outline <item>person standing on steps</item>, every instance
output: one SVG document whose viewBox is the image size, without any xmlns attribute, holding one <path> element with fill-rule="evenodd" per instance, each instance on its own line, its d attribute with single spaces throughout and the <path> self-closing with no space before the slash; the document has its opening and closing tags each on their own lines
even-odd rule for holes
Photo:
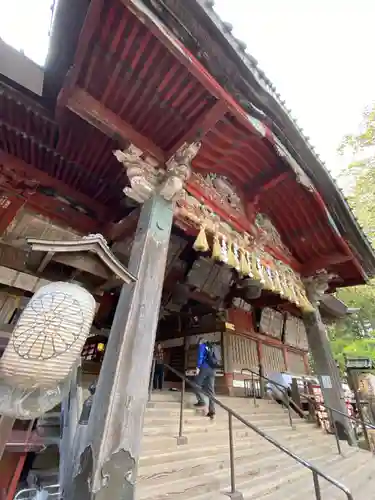
<svg viewBox="0 0 375 500">
<path fill-rule="evenodd" d="M 157 343 L 154 352 L 155 367 L 154 372 L 153 386 L 154 390 L 160 389 L 160 392 L 163 388 L 164 380 L 164 351 L 161 343 Z"/>
<path fill-rule="evenodd" d="M 216 371 L 220 364 L 220 352 L 218 347 L 209 342 L 205 342 L 201 338 L 198 348 L 198 357 L 195 383 L 202 389 L 205 390 L 209 397 L 209 404 L 207 417 L 214 419 L 215 413 L 215 405 L 212 398 L 215 394 L 215 385 Z M 194 406 L 198 408 L 206 406 L 202 392 L 198 389 L 196 390 L 197 402 Z"/>
</svg>

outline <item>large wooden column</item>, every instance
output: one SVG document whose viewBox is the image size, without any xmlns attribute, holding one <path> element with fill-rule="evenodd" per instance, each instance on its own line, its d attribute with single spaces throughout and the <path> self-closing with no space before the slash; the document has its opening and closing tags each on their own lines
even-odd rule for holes
<svg viewBox="0 0 375 500">
<path fill-rule="evenodd" d="M 350 444 L 354 444 L 355 440 L 350 420 L 344 416 L 348 414 L 341 382 L 339 370 L 333 357 L 326 328 L 321 318 L 319 310 L 319 302 L 328 286 L 324 286 L 324 279 L 328 282 L 329 276 L 320 275 L 309 280 L 307 288 L 308 295 L 310 300 L 316 307 L 314 312 L 305 314 L 303 318 L 305 326 L 310 350 L 313 357 L 315 369 L 320 381 L 325 403 L 330 407 L 337 410 L 343 414 L 333 412 L 333 418 L 341 439 L 347 439 Z"/>
<path fill-rule="evenodd" d="M 156 194 L 143 205 L 129 263 L 128 269 L 138 279 L 134 285 L 124 285 L 120 297 L 110 335 L 89 420 L 87 446 L 80 457 L 81 471 L 74 479 L 74 500 L 102 499 L 133 500 L 134 494 L 137 462 L 139 457 L 142 434 L 144 413 L 148 399 L 148 386 L 164 276 L 173 215 L 172 203 Z"/>
</svg>

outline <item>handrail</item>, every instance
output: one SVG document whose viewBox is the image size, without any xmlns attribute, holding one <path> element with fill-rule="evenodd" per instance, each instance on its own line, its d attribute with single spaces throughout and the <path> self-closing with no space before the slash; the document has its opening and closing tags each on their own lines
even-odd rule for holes
<svg viewBox="0 0 375 500">
<path fill-rule="evenodd" d="M 292 429 L 293 427 L 292 411 L 290 403 L 290 399 L 287 388 L 281 384 L 274 382 L 266 376 L 259 373 L 249 368 L 245 368 L 241 370 L 241 375 L 245 372 L 250 372 L 252 375 L 252 381 L 254 386 L 254 379 L 253 375 L 257 375 L 258 377 L 263 379 L 271 383 L 276 387 L 277 387 L 284 393 L 285 397 L 285 402 L 287 406 L 288 412 L 289 422 Z M 254 398 L 254 406 L 255 404 L 255 396 Z"/>
<path fill-rule="evenodd" d="M 60 484 L 55 484 L 53 485 L 46 486 L 40 489 L 40 488 L 35 487 L 23 489 L 21 490 L 15 495 L 14 500 L 30 500 L 31 496 L 29 495 L 36 495 L 31 498 L 37 498 L 38 492 L 46 492 L 48 495 L 48 499 L 55 497 L 60 495 Z"/>
<path fill-rule="evenodd" d="M 333 408 L 329 406 L 324 403 L 321 403 L 321 407 L 322 406 L 349 419 L 357 423 L 362 425 L 363 422 L 367 427 L 368 427 L 372 429 L 375 429 L 375 425 L 370 422 L 366 420 L 361 421 L 361 420 L 357 418 L 350 415 L 346 414 L 340 410 Z M 299 395 L 311 402 L 314 402 L 313 397 L 302 393 Z"/>
<path fill-rule="evenodd" d="M 370 442 L 367 431 L 367 427 L 375 430 L 375 425 L 374 425 L 367 421 L 356 418 L 345 413 L 324 403 L 320 404 L 330 413 L 330 417 L 332 422 L 332 426 L 334 431 L 338 450 L 339 454 L 341 454 L 341 447 L 339 442 L 339 438 L 337 428 L 332 414 L 336 413 L 362 426 L 365 437 L 367 444 L 370 449 Z M 274 381 L 266 376 L 255 371 L 249 368 L 245 368 L 241 370 L 241 374 L 245 372 L 249 372 L 256 375 L 260 378 L 265 380 L 282 390 L 285 394 L 286 400 L 287 398 L 288 409 L 290 409 L 290 397 L 286 387 L 279 383 Z M 299 393 L 300 396 L 304 398 L 311 403 L 314 404 L 314 401 L 312 397 L 302 393 Z M 294 405 L 300 410 L 302 415 L 303 410 L 292 400 Z"/>
<path fill-rule="evenodd" d="M 282 445 L 277 441 L 253 424 L 245 419 L 236 412 L 227 406 L 215 397 L 209 394 L 195 383 L 191 381 L 183 374 L 173 368 L 164 362 L 165 367 L 181 379 L 184 384 L 188 383 L 193 389 L 198 390 L 214 401 L 216 405 L 220 407 L 227 412 L 228 416 L 229 436 L 229 445 L 231 476 L 231 494 L 239 493 L 235 489 L 234 455 L 233 434 L 232 423 L 233 417 L 265 439 L 278 449 L 308 469 L 312 472 L 316 500 L 322 500 L 319 476 L 323 478 L 337 488 L 344 492 L 348 500 L 354 500 L 353 496 L 348 488 L 339 482 L 327 475 L 315 466 L 297 455 Z M 185 391 L 181 391 L 181 410 L 183 412 Z M 180 422 L 183 422 L 183 420 L 180 415 Z"/>
<path fill-rule="evenodd" d="M 336 413 L 361 426 L 368 446 L 370 451 L 371 448 L 370 441 L 368 434 L 367 429 L 368 428 L 375 430 L 375 425 L 374 425 L 368 421 L 363 419 L 359 419 L 348 414 L 346 414 L 340 410 L 331 407 L 327 405 L 324 402 L 319 404 L 329 411 L 335 432 L 337 435 L 337 431 L 332 414 L 332 413 Z M 300 393 L 300 396 L 308 401 L 314 405 L 314 400 L 312 397 L 302 393 Z M 356 431 L 355 433 L 356 440 L 358 439 Z"/>
</svg>

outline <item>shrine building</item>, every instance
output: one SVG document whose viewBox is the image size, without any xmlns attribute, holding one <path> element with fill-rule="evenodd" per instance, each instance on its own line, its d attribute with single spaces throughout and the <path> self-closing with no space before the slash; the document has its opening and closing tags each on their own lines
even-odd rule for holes
<svg viewBox="0 0 375 500">
<path fill-rule="evenodd" d="M 82 353 L 81 377 L 83 392 L 112 363 L 120 381 L 106 375 L 108 394 L 98 395 L 105 383 L 100 381 L 95 397 L 100 397 L 104 409 L 115 403 L 109 398 L 123 390 L 126 398 L 133 377 L 129 367 L 137 362 L 140 394 L 147 390 L 155 340 L 162 343 L 166 362 L 176 370 L 192 376 L 196 367 L 197 346 L 201 337 L 220 346 L 223 366 L 217 373 L 216 388 L 218 395 L 241 396 L 249 369 L 263 375 L 279 372 L 308 377 L 312 358 L 317 376 L 328 376 L 332 382 L 323 390 L 331 406 L 344 411 L 338 387 L 340 382 L 322 320 L 343 317 L 347 308 L 331 295 L 341 288 L 364 284 L 375 272 L 375 254 L 337 185 L 277 92 L 242 42 L 233 36 L 231 26 L 218 18 L 211 1 L 59 0 L 54 15 L 50 48 L 45 68 L 39 67 L 0 40 L 0 48 L 9 58 L 0 59 L 0 344 L 3 351 L 21 314 L 37 289 L 54 281 L 82 282 L 94 297 L 97 306 L 94 322 Z M 12 499 L 31 451 L 34 455 L 32 468 L 41 470 L 51 460 L 58 471 L 59 439 L 57 432 L 41 436 L 36 429 L 47 425 L 40 419 L 34 422 L 15 420 L 0 452 L 0 499 Z M 122 287 L 133 286 L 130 311 L 124 320 L 116 310 Z M 165 373 L 166 388 L 181 389 L 181 380 L 171 371 Z M 56 431 L 60 417 L 57 409 L 49 419 Z M 38 451 L 48 446 L 48 456 L 38 457 Z M 17 68 L 4 63 L 8 59 L 17 61 Z M 110 427 L 109 416 L 102 414 L 103 422 Z M 120 352 L 129 365 L 121 366 Z M 59 481 L 55 474 L 49 484 Z M 134 343 L 126 339 L 134 333 Z M 100 448 L 100 461 L 106 453 Z"/>
</svg>

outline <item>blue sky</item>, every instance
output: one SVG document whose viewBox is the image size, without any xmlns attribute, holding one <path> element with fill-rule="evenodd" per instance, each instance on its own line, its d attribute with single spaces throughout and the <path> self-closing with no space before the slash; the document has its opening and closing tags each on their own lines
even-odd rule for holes
<svg viewBox="0 0 375 500">
<path fill-rule="evenodd" d="M 223 20 L 231 22 L 234 27 L 234 35 L 247 42 L 248 52 L 258 59 L 260 65 L 275 85 L 295 117 L 333 174 L 337 175 L 349 159 L 339 157 L 335 151 L 345 133 L 355 132 L 359 125 L 363 108 L 375 101 L 375 76 L 373 28 L 375 16 L 375 0 L 216 0 L 215 8 Z M 43 65 L 48 49 L 48 34 L 50 22 L 50 6 L 53 0 L 0 0 L 0 38 L 19 49 L 23 49 L 26 55 L 39 64 Z"/>
</svg>

